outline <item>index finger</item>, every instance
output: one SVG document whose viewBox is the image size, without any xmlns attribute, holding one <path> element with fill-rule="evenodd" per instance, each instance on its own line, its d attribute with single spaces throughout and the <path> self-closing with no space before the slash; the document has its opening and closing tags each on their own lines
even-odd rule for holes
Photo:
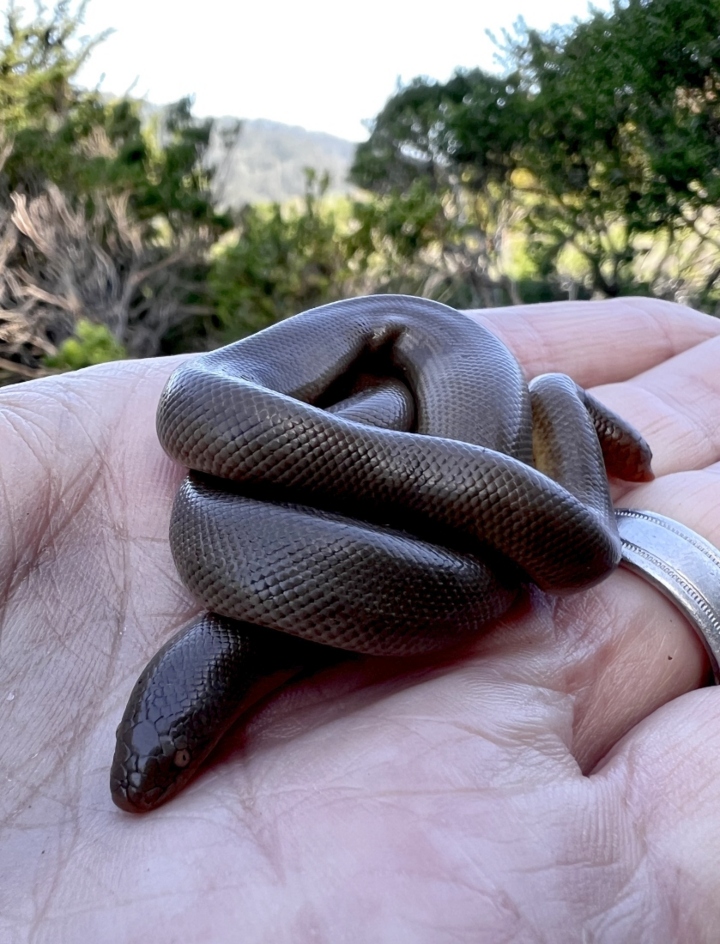
<svg viewBox="0 0 720 944">
<path fill-rule="evenodd" d="M 503 340 L 522 364 L 529 378 L 548 371 L 565 372 L 584 387 L 627 380 L 707 340 L 720 334 L 720 320 L 677 304 L 657 299 L 627 297 L 613 300 L 556 302 L 467 312 L 473 319 L 487 327 Z"/>
</svg>

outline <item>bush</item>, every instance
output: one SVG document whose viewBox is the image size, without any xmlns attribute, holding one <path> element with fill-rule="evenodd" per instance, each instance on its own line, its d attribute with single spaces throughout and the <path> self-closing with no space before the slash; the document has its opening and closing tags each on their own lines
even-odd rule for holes
<svg viewBox="0 0 720 944">
<path fill-rule="evenodd" d="M 124 359 L 127 355 L 125 348 L 113 336 L 106 326 L 82 319 L 75 325 L 75 334 L 61 344 L 56 355 L 47 356 L 44 360 L 46 366 L 62 370 L 75 370 L 85 367 L 116 360 Z"/>
</svg>

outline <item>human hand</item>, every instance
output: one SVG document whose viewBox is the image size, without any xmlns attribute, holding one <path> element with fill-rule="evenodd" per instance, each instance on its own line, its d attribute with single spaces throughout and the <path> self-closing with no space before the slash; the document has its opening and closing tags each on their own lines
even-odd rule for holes
<svg viewBox="0 0 720 944">
<path fill-rule="evenodd" d="M 170 504 L 183 473 L 164 456 L 154 436 L 154 408 L 174 360 L 114 364 L 6 390 L 0 396 L 0 479 L 6 519 L 0 539 L 0 683 L 2 799 L 0 803 L 0 940 L 13 942 L 244 941 L 519 941 L 696 942 L 716 940 L 720 779 L 710 737 L 720 716 L 715 688 L 694 692 L 708 674 L 703 649 L 680 613 L 653 588 L 625 570 L 577 597 L 549 599 L 537 593 L 469 648 L 440 660 L 351 660 L 269 698 L 205 773 L 179 797 L 145 818 L 117 812 L 109 797 L 108 772 L 116 725 L 137 674 L 162 642 L 198 609 L 176 577 L 166 540 Z M 668 515 L 720 544 L 717 462 L 720 457 L 720 379 L 717 374 L 720 322 L 662 302 L 625 299 L 610 303 L 571 303 L 485 312 L 481 320 L 504 339 L 532 375 L 548 370 L 565 371 L 644 432 L 654 449 L 657 481 L 617 497 Z"/>
</svg>

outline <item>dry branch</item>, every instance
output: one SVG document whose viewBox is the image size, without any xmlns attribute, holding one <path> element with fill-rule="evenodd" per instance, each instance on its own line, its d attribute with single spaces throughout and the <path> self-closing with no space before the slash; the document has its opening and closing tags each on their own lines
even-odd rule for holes
<svg viewBox="0 0 720 944">
<path fill-rule="evenodd" d="M 45 375 L 42 357 L 55 353 L 62 342 L 72 335 L 80 318 L 106 326 L 132 357 L 156 355 L 166 330 L 198 312 L 198 305 L 186 305 L 188 268 L 201 260 L 208 245 L 200 238 L 170 241 L 167 246 L 145 240 L 141 226 L 132 220 L 128 209 L 129 196 L 95 197 L 92 216 L 81 206 L 74 208 L 56 186 L 49 184 L 39 194 L 11 193 L 4 207 L 0 200 L 0 382 Z"/>
</svg>

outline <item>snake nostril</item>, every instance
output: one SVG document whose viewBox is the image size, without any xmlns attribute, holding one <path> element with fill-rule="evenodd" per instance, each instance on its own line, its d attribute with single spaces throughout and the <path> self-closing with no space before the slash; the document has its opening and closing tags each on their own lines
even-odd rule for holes
<svg viewBox="0 0 720 944">
<path fill-rule="evenodd" d="M 172 761 L 177 767 L 182 768 L 186 767 L 190 763 L 191 757 L 190 753 L 187 749 L 177 750 Z"/>
</svg>

